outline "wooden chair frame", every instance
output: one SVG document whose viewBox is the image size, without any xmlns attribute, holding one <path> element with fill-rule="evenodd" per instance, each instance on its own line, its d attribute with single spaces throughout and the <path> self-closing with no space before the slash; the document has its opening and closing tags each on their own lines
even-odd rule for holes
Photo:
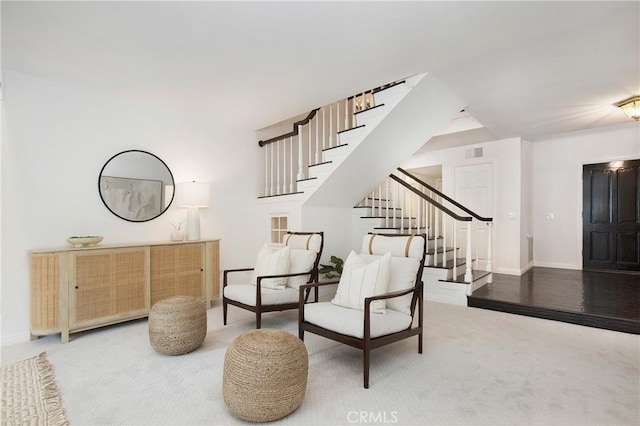
<svg viewBox="0 0 640 426">
<path fill-rule="evenodd" d="M 300 235 L 312 235 L 319 234 L 321 237 L 321 244 L 311 271 L 307 272 L 280 275 L 258 276 L 256 280 L 256 302 L 255 306 L 250 305 L 230 299 L 224 296 L 224 289 L 228 284 L 228 275 L 233 273 L 253 271 L 255 268 L 246 268 L 223 270 L 223 287 L 222 291 L 223 299 L 223 324 L 227 326 L 227 321 L 228 305 L 232 305 L 255 313 L 256 317 L 256 329 L 260 329 L 262 314 L 264 313 L 288 310 L 293 309 L 298 309 L 300 302 L 295 302 L 273 305 L 263 305 L 261 302 L 261 286 L 262 280 L 272 278 L 294 277 L 297 276 L 310 275 L 308 283 L 314 283 L 318 282 L 318 267 L 324 244 L 324 233 L 321 231 L 317 232 L 288 232 L 285 234 Z M 314 300 L 318 302 L 318 288 L 314 289 Z M 304 298 L 307 302 L 311 291 L 308 290 Z"/>
<path fill-rule="evenodd" d="M 304 341 L 304 331 L 310 332 L 341 343 L 354 347 L 363 351 L 363 362 L 364 388 L 369 389 L 370 354 L 373 349 L 414 336 L 418 335 L 418 353 L 423 354 L 423 319 L 424 307 L 422 274 L 424 266 L 427 239 L 425 234 L 417 234 L 423 237 L 425 242 L 423 250 L 423 254 L 413 287 L 405 290 L 387 293 L 365 298 L 364 305 L 364 338 L 359 338 L 339 333 L 305 321 L 304 314 L 304 307 L 307 302 L 304 292 L 308 293 L 313 288 L 317 292 L 320 286 L 335 284 L 340 281 L 316 283 L 311 283 L 300 287 L 299 308 L 299 338 Z M 375 338 L 371 338 L 371 303 L 376 300 L 384 300 L 402 296 L 413 293 L 410 307 L 412 319 L 411 326 L 404 330 Z M 377 234 L 387 236 L 408 236 L 411 234 Z M 417 304 L 417 323 L 415 320 Z"/>
</svg>

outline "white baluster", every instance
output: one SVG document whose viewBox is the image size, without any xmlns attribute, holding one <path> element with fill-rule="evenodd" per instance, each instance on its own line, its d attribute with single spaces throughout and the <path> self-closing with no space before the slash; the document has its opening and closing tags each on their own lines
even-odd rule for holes
<svg viewBox="0 0 640 426">
<path fill-rule="evenodd" d="M 438 256 L 437 251 L 438 247 L 439 229 L 439 222 L 440 210 L 434 208 L 435 223 L 434 228 L 434 254 L 433 258 L 434 260 L 434 264 L 432 265 L 436 266 L 437 264 L 437 260 Z"/>
<path fill-rule="evenodd" d="M 389 201 L 387 201 L 387 203 L 385 211 L 385 215 L 384 226 L 387 227 L 389 226 L 389 210 L 391 204 L 393 204 Z M 388 177 L 385 182 L 385 186 L 386 196 L 387 200 L 390 200 L 390 189 L 389 191 L 390 185 L 390 180 Z"/>
<path fill-rule="evenodd" d="M 294 163 L 294 147 L 293 136 L 289 136 L 290 150 L 290 171 L 289 192 L 291 193 L 295 192 L 296 188 L 294 186 L 294 172 L 295 168 Z"/>
<path fill-rule="evenodd" d="M 321 158 L 320 160 L 321 152 L 321 144 L 319 138 L 319 118 L 317 114 L 316 113 L 316 117 L 314 117 L 314 121 L 316 130 L 315 138 L 316 144 L 316 164 L 322 163 L 321 162 Z"/>
<path fill-rule="evenodd" d="M 273 147 L 273 143 L 269 145 L 271 145 L 270 154 L 271 152 L 270 159 L 270 166 L 272 173 L 271 171 L 270 182 L 270 189 L 271 187 L 270 194 L 272 195 L 276 195 L 276 188 L 274 187 L 275 181 L 274 175 L 275 171 L 274 162 L 274 154 L 275 148 Z"/>
<path fill-rule="evenodd" d="M 493 227 L 492 226 L 492 222 L 487 222 L 487 257 L 485 270 L 490 273 L 492 273 L 492 231 Z M 491 283 L 492 281 L 492 275 L 489 275 L 488 282 Z"/>
<path fill-rule="evenodd" d="M 309 161 L 308 166 L 310 166 L 314 164 L 313 157 L 314 159 L 312 144 L 312 132 L 311 134 L 312 129 L 311 122 L 307 122 L 308 132 L 308 147 Z M 307 174 L 310 175 L 310 173 Z"/>
<path fill-rule="evenodd" d="M 446 254 L 447 248 L 447 223 L 448 215 L 443 214 L 443 218 L 442 222 L 443 228 L 442 252 L 442 265 L 445 269 L 447 266 L 447 252 Z"/>
<path fill-rule="evenodd" d="M 264 196 L 269 196 L 269 172 L 270 174 L 268 156 L 269 152 L 268 149 L 268 145 L 264 146 L 265 169 L 265 178 L 264 176 L 265 183 L 264 192 Z"/>
<path fill-rule="evenodd" d="M 303 166 L 303 155 L 302 134 L 302 130 L 301 125 L 298 125 L 298 168 L 297 179 L 298 181 L 303 180 L 304 180 L 305 176 Z"/>
<path fill-rule="evenodd" d="M 464 281 L 467 283 L 471 283 L 473 279 L 472 270 L 472 257 L 471 238 L 471 234 L 472 230 L 470 225 L 467 221 L 467 236 L 466 259 L 466 267 L 464 277 Z"/>
<path fill-rule="evenodd" d="M 337 102 L 336 105 L 336 135 L 340 130 L 340 121 L 341 123 L 340 114 L 340 102 Z M 336 142 L 337 144 L 337 139 Z"/>
<path fill-rule="evenodd" d="M 277 141 L 276 144 L 276 194 L 280 195 L 280 141 Z"/>
<path fill-rule="evenodd" d="M 323 146 L 328 147 L 326 146 L 330 146 L 331 145 L 327 145 L 326 128 L 326 106 L 325 106 L 323 107 L 322 108 L 322 136 Z"/>
<path fill-rule="evenodd" d="M 453 224 L 453 239 L 452 243 L 453 255 L 453 277 L 457 276 L 457 255 L 459 247 L 457 239 L 457 229 L 459 225 L 458 221 L 454 219 Z"/>
<path fill-rule="evenodd" d="M 349 102 L 348 98 L 345 98 L 344 118 L 344 129 L 348 129 L 349 127 Z"/>
<path fill-rule="evenodd" d="M 480 230 L 478 224 L 479 226 L 479 222 L 477 220 L 473 220 L 473 223 L 475 231 L 474 233 L 475 235 L 475 259 L 476 265 L 479 265 L 480 258 L 479 257 L 479 241 L 480 243 L 479 234 Z"/>
<path fill-rule="evenodd" d="M 333 114 L 332 109 L 332 104 L 330 104 L 329 107 L 329 146 L 333 146 L 333 122 L 332 118 Z"/>
</svg>

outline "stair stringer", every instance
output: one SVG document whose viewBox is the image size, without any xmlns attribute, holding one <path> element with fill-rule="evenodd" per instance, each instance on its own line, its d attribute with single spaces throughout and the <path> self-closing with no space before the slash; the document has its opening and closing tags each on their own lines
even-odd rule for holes
<svg viewBox="0 0 640 426">
<path fill-rule="evenodd" d="M 412 155 L 451 121 L 466 104 L 430 73 L 421 78 L 395 107 L 391 110 L 341 162 L 330 168 L 315 187 L 305 189 L 302 199 L 303 207 L 351 207 L 359 202 L 370 190 L 373 182 L 380 182 L 400 164 Z"/>
</svg>

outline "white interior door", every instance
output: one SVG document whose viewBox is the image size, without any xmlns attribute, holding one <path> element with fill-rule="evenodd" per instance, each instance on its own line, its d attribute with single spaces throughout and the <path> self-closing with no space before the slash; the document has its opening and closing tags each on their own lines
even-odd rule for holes
<svg viewBox="0 0 640 426">
<path fill-rule="evenodd" d="M 466 166 L 460 166 L 455 168 L 454 176 L 455 200 L 482 217 L 493 217 L 492 192 L 492 163 L 479 164 Z M 488 242 L 487 225 L 474 219 L 472 223 L 471 235 L 472 245 L 472 257 L 477 260 L 473 267 L 479 269 L 484 269 L 488 250 Z M 461 228 L 462 234 L 466 236 L 467 228 L 469 222 L 464 222 Z M 466 252 L 466 241 L 463 237 L 461 241 L 462 254 Z"/>
</svg>

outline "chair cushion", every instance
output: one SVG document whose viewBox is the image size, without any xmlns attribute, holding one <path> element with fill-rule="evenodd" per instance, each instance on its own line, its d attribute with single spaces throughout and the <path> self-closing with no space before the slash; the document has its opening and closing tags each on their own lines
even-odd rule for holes
<svg viewBox="0 0 640 426">
<path fill-rule="evenodd" d="M 288 274 L 290 262 L 290 248 L 265 244 L 258 254 L 253 274 L 251 283 L 257 285 L 257 277 L 261 276 L 270 275 Z M 275 289 L 285 289 L 287 282 L 287 277 L 275 278 L 265 279 L 261 281 L 261 287 Z"/>
<path fill-rule="evenodd" d="M 423 235 L 397 236 L 389 236 L 374 234 L 366 234 L 363 238 L 360 252 L 363 253 L 377 255 L 382 255 L 390 251 L 392 256 L 403 257 L 411 257 L 421 259 L 424 257 L 425 240 Z"/>
<path fill-rule="evenodd" d="M 265 288 L 261 288 L 261 305 L 277 305 L 298 302 L 299 298 L 299 292 L 296 290 L 288 287 L 281 290 Z M 256 288 L 254 285 L 244 284 L 232 284 L 234 285 L 229 285 L 224 288 L 224 296 L 229 299 L 233 300 L 252 306 L 256 306 Z"/>
<path fill-rule="evenodd" d="M 283 241 L 284 245 L 294 249 L 313 250 L 316 254 L 320 251 L 322 244 L 322 235 L 318 233 L 312 234 L 285 234 Z"/>
<path fill-rule="evenodd" d="M 335 305 L 329 302 L 307 303 L 304 308 L 304 317 L 305 321 L 336 332 L 362 339 L 364 336 L 364 312 L 359 310 L 350 309 Z M 390 309 L 386 309 L 386 315 L 371 315 L 371 337 L 373 338 L 393 333 L 407 329 L 412 324 L 412 316 Z"/>
<path fill-rule="evenodd" d="M 404 290 L 414 287 L 420 262 L 420 259 L 409 257 L 401 257 L 391 256 L 391 265 L 389 281 L 387 292 L 392 292 Z M 406 314 L 411 315 L 411 301 L 414 293 L 390 299 L 386 299 L 386 307 Z M 360 256 L 366 259 L 370 257 L 375 258 L 380 257 L 375 255 L 360 254 Z"/>
<path fill-rule="evenodd" d="M 391 254 L 388 253 L 383 256 L 371 256 L 363 257 L 351 251 L 345 262 L 342 273 L 335 296 L 331 303 L 348 308 L 364 310 L 364 298 L 385 293 L 387 289 L 389 281 Z M 371 302 L 371 311 L 377 313 L 385 313 L 385 300 Z"/>
<path fill-rule="evenodd" d="M 289 273 L 294 273 L 307 272 L 312 270 L 316 260 L 317 253 L 312 250 L 294 249 L 290 249 L 290 262 Z M 302 285 L 306 284 L 310 277 L 308 273 L 307 275 L 289 277 L 287 283 L 287 287 L 293 288 L 297 290 Z"/>
</svg>

